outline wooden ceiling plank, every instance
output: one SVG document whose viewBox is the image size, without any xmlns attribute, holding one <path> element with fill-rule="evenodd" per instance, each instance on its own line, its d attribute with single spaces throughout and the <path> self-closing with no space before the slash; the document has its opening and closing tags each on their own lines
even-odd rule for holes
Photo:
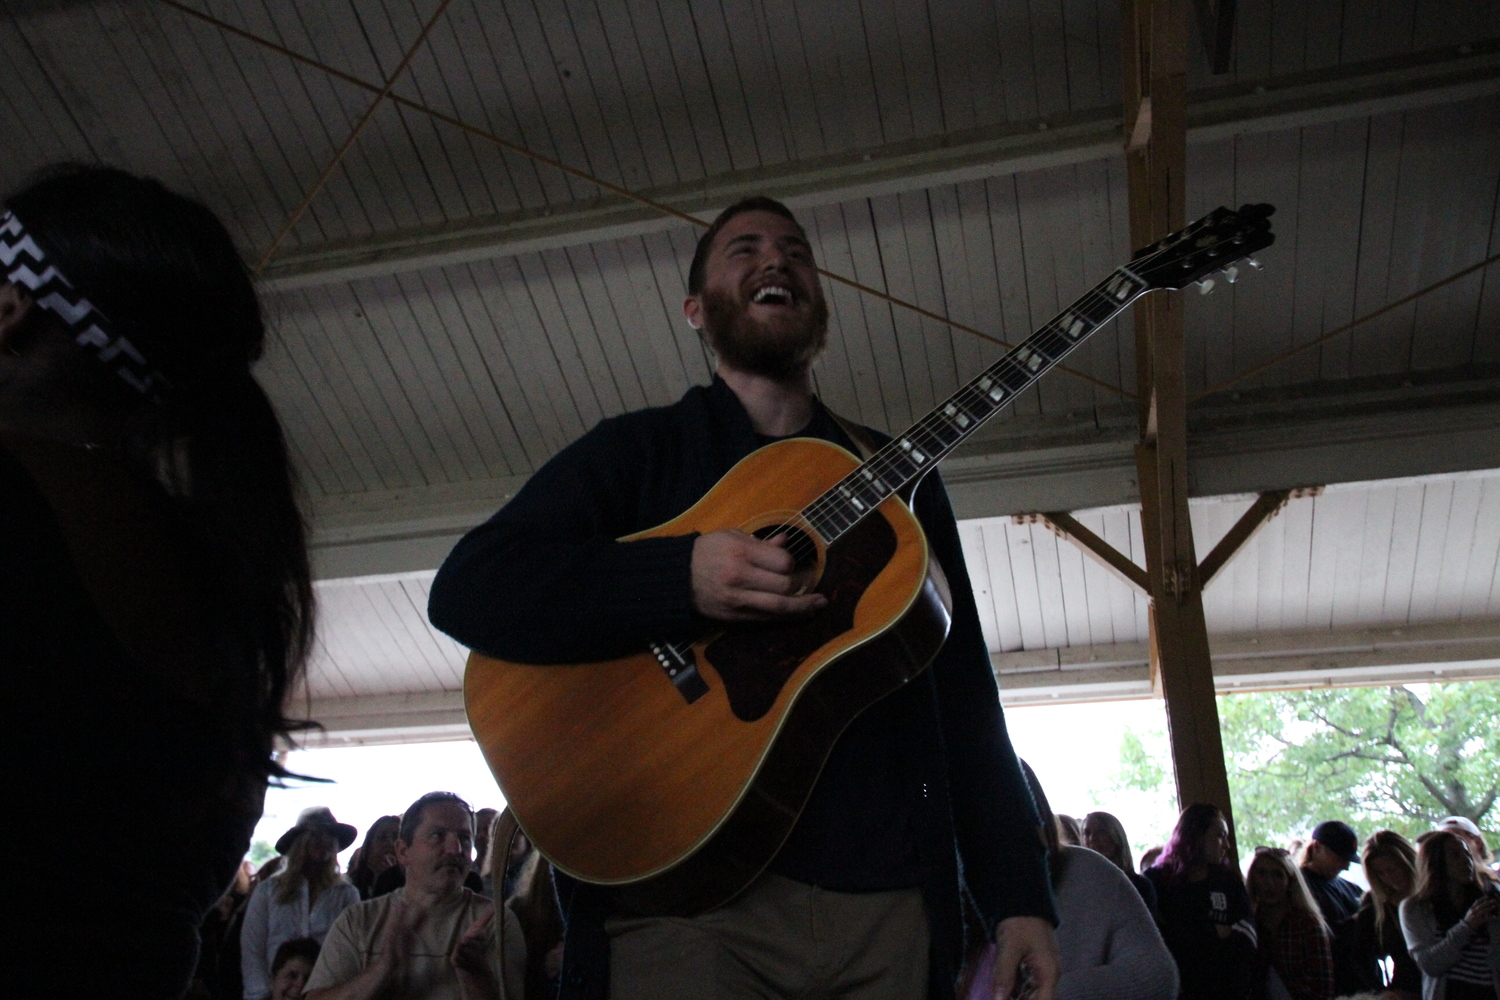
<svg viewBox="0 0 1500 1000">
<path fill-rule="evenodd" d="M 428 452 L 426 440 L 414 442 L 408 433 L 409 418 L 400 419 L 397 407 L 409 411 L 397 387 L 392 386 L 387 363 L 369 358 L 362 347 L 378 337 L 374 321 L 348 286 L 309 291 L 308 302 L 313 306 L 312 317 L 320 328 L 317 336 L 307 340 L 327 366 L 342 370 L 338 373 L 328 372 L 350 415 L 362 412 L 365 419 L 356 422 L 351 429 L 364 439 L 371 435 L 391 461 L 380 464 L 391 487 L 411 487 L 435 481 L 417 456 Z M 411 432 L 420 433 L 420 429 L 412 425 Z"/>
<path fill-rule="evenodd" d="M 664 288 L 660 285 L 644 239 L 632 238 L 601 245 L 602 264 L 613 298 L 622 314 L 630 316 L 628 333 L 649 345 L 664 404 L 678 399 L 691 385 L 698 384 L 697 372 L 703 370 L 702 347 L 697 332 L 688 327 L 680 308 L 686 290 L 673 281 L 674 287 Z"/>
<path fill-rule="evenodd" d="M 613 100 L 618 101 L 642 151 L 643 181 L 633 186 L 648 187 L 679 183 L 684 177 L 679 163 L 685 152 L 670 140 L 662 103 L 654 85 L 657 70 L 647 65 L 636 33 L 630 5 L 592 3 L 585 0 L 569 0 L 568 8 L 589 59 L 607 59 L 612 71 Z"/>
<path fill-rule="evenodd" d="M 716 95 L 686 0 L 642 0 L 643 18 L 637 25 L 651 23 L 656 44 L 661 47 L 674 70 L 681 89 L 690 134 L 694 136 L 702 163 L 703 177 L 753 164 L 753 151 L 744 146 L 743 137 L 726 134 L 723 121 L 715 104 Z"/>
<path fill-rule="evenodd" d="M 1354 617 L 1356 622 L 1375 622 L 1381 620 L 1384 608 L 1385 582 L 1391 572 L 1391 558 L 1398 498 L 1396 490 L 1387 488 L 1367 490 L 1361 555 L 1358 573 L 1358 594 Z"/>
<path fill-rule="evenodd" d="M 733 25 L 720 0 L 690 0 L 687 4 L 706 73 L 712 84 L 715 110 L 733 151 L 732 160 L 747 167 L 786 162 L 789 158 L 772 79 L 762 72 L 764 51 L 754 40 L 754 26 L 748 4 L 731 3 L 739 18 Z M 735 28 L 749 29 L 745 35 L 736 35 Z"/>
<path fill-rule="evenodd" d="M 643 406 L 661 406 L 675 402 L 688 387 L 676 341 L 677 328 L 686 326 L 686 318 L 666 316 L 660 307 L 662 295 L 653 293 L 646 301 L 655 306 L 652 313 L 642 313 L 642 300 L 637 294 L 636 283 L 649 275 L 649 268 L 639 255 L 628 263 L 622 252 L 626 248 L 640 249 L 638 241 L 609 241 L 589 247 L 593 292 L 614 318 L 621 342 L 630 359 L 641 389 Z"/>
<path fill-rule="evenodd" d="M 591 342 L 589 337 L 577 337 L 567 319 L 554 284 L 549 260 L 542 254 L 526 254 L 515 259 L 514 264 L 520 283 L 507 283 L 507 291 L 512 294 L 512 304 L 523 293 L 563 382 L 568 386 L 567 398 L 575 409 L 581 433 L 605 417 L 620 412 L 611 386 L 607 384 L 608 375 L 596 341 Z M 601 398 L 601 390 L 608 394 Z"/>
<path fill-rule="evenodd" d="M 885 429 L 894 434 L 899 433 L 926 413 L 930 407 L 921 409 L 914 405 L 908 382 L 908 370 L 919 362 L 904 354 L 896 332 L 893 311 L 887 303 L 859 295 L 857 318 L 869 343 L 884 406 Z M 852 270 L 847 272 L 863 283 L 890 292 L 886 263 L 881 253 L 869 202 L 861 201 L 844 204 L 841 214 Z"/>
<path fill-rule="evenodd" d="M 902 21 L 915 21 L 909 14 L 904 18 L 895 0 L 863 0 L 858 4 L 861 14 L 863 42 L 871 77 L 872 92 L 882 144 L 908 140 L 919 134 L 933 134 L 937 107 L 931 106 L 927 120 L 918 124 L 913 108 L 913 90 L 925 91 L 932 97 L 934 78 L 930 75 L 914 81 L 909 74 L 906 60 L 927 42 L 925 25 L 917 27 L 917 34 L 910 38 L 902 38 Z M 910 8 L 925 13 L 919 4 L 906 4 Z"/>
<path fill-rule="evenodd" d="M 1383 583 L 1381 620 L 1391 622 L 1409 622 L 1417 573 L 1417 563 L 1426 490 L 1422 484 L 1408 484 L 1396 487 L 1386 577 Z"/>
<path fill-rule="evenodd" d="M 840 414 L 865 424 L 884 429 L 891 429 L 890 409 L 884 386 L 879 377 L 878 362 L 864 316 L 864 301 L 860 294 L 844 285 L 825 284 L 830 314 L 830 342 L 836 341 L 842 350 L 829 359 L 833 364 L 821 366 L 821 373 L 834 376 L 833 406 Z M 821 267 L 843 274 L 853 274 L 854 264 L 841 206 L 832 206 L 812 212 L 809 233 L 813 241 L 815 256 Z M 846 375 L 840 376 L 838 360 L 847 363 Z M 803 213 L 804 226 L 809 222 L 808 213 Z"/>
<path fill-rule="evenodd" d="M 425 339 L 397 277 L 359 283 L 351 289 L 362 313 L 369 319 L 372 335 L 355 346 L 368 360 L 368 367 L 377 379 L 386 383 L 397 414 L 410 414 L 400 422 L 415 433 L 419 461 L 429 484 L 482 477 L 475 447 L 459 417 L 444 379 L 434 369 L 432 347 Z"/>
<path fill-rule="evenodd" d="M 606 288 L 599 260 L 592 245 L 560 251 L 560 258 L 568 261 L 572 282 L 566 282 L 573 305 L 572 312 L 577 327 L 592 330 L 604 354 L 623 412 L 630 412 L 650 405 L 649 400 L 662 394 L 655 390 L 656 380 L 651 373 L 650 352 L 643 344 L 632 344 L 632 337 Z"/>
<path fill-rule="evenodd" d="M 931 203 L 925 192 L 895 195 L 899 215 L 887 237 L 893 246 L 898 246 L 910 273 L 911 300 L 932 312 L 943 314 L 945 307 L 944 284 L 932 216 Z M 927 356 L 926 374 L 930 381 L 934 404 L 954 393 L 973 376 L 959 372 L 956 359 L 955 336 L 965 336 L 944 325 L 920 316 L 907 317 L 915 338 L 920 339 Z"/>
<path fill-rule="evenodd" d="M 1438 583 L 1435 601 L 1436 611 L 1434 617 L 1445 620 L 1461 619 L 1469 571 L 1477 554 L 1475 545 L 1479 527 L 1479 515 L 1487 480 L 1470 478 L 1456 481 L 1453 487 L 1453 498 L 1442 558 L 1442 570 Z"/>
<path fill-rule="evenodd" d="M 536 271 L 538 285 L 544 272 L 547 278 L 547 288 L 536 288 L 535 295 L 545 301 L 560 325 L 556 329 L 560 340 L 565 330 L 583 367 L 583 375 L 599 410 L 599 419 L 635 409 L 630 400 L 641 399 L 640 387 L 627 354 L 620 349 L 618 339 L 608 328 L 609 316 L 594 316 L 582 296 L 578 271 L 568 249 L 542 252 L 538 257 L 545 271 Z"/>
<path fill-rule="evenodd" d="M 1487 616 L 1490 612 L 1488 598 L 1492 581 L 1500 567 L 1500 479 L 1485 479 L 1482 485 L 1460 605 L 1458 611 L 1461 618 L 1468 620 Z"/>
<path fill-rule="evenodd" d="M 873 148 L 881 144 L 882 131 L 860 7 L 854 3 L 830 4 L 797 0 L 794 5 L 801 44 L 808 57 L 809 77 L 825 140 L 831 148 L 848 150 Z M 836 59 L 827 58 L 831 53 L 839 53 Z"/>
<path fill-rule="evenodd" d="M 397 276 L 394 283 L 400 297 L 393 300 L 405 344 L 416 344 L 410 360 L 453 443 L 468 479 L 492 479 L 526 471 L 514 469 L 506 462 L 487 411 L 494 401 L 484 369 L 471 352 L 460 348 L 469 346 L 461 331 L 448 323 L 437 302 L 445 290 L 438 272 L 426 272 L 416 275 Z"/>
<path fill-rule="evenodd" d="M 958 387 L 949 378 L 941 391 L 934 388 L 934 368 L 940 378 L 952 369 L 951 356 L 935 361 L 934 356 L 939 345 L 930 341 L 933 331 L 925 330 L 922 318 L 906 310 L 887 307 L 886 311 L 897 350 L 902 362 L 902 379 L 910 412 L 915 418 L 929 412 Z M 917 286 L 900 196 L 889 196 L 869 200 L 873 232 L 881 262 L 884 287 L 893 294 L 908 301 L 919 302 L 925 298 L 930 308 L 937 297 Z M 930 277 L 935 260 L 929 246 L 925 261 Z M 916 234 L 920 240 L 930 234 L 930 225 L 924 229 L 919 222 Z"/>
<path fill-rule="evenodd" d="M 1441 579 L 1444 553 L 1449 529 L 1449 516 L 1453 504 L 1454 482 L 1426 482 L 1420 523 L 1408 621 L 1414 622 L 1431 621 L 1438 617 L 1437 597 Z"/>
<path fill-rule="evenodd" d="M 532 400 L 523 387 L 515 359 L 505 343 L 502 328 L 489 314 L 487 305 L 477 288 L 471 268 L 452 268 L 433 273 L 428 280 L 434 283 L 441 281 L 445 287 L 434 295 L 466 368 L 476 373 L 482 370 L 486 384 L 476 388 L 476 396 L 493 398 L 484 407 L 484 415 L 500 448 L 506 464 L 516 476 L 528 474 L 540 465 L 547 453 L 543 450 L 545 438 Z"/>
<path fill-rule="evenodd" d="M 1072 88 L 1075 81 L 1074 52 L 1068 41 L 1062 0 L 1029 0 L 1030 55 L 1037 96 L 1037 113 L 1043 117 L 1063 113 L 1072 109 Z M 1088 63 L 1086 53 L 1076 53 L 1080 68 Z"/>
<path fill-rule="evenodd" d="M 954 39 L 958 44 L 972 47 L 975 55 L 968 68 L 973 88 L 974 127 L 994 121 L 1016 122 L 1035 119 L 1043 115 L 1032 51 L 1035 40 L 1029 3 L 983 4 L 994 11 L 975 16 L 965 36 Z M 969 7 L 981 6 L 962 0 Z M 974 39 L 981 40 L 976 47 Z"/>
<path fill-rule="evenodd" d="M 282 334 L 278 350 L 290 359 L 316 402 L 322 421 L 309 423 L 309 434 L 334 441 L 356 470 L 355 478 L 365 490 L 390 488 L 396 484 L 389 478 L 403 467 L 385 436 L 379 430 L 369 405 L 374 402 L 364 390 L 366 383 L 355 378 L 341 356 L 328 344 L 328 336 L 347 333 L 327 298 L 308 292 L 281 304 Z"/>
<path fill-rule="evenodd" d="M 256 106 L 258 96 L 233 86 L 236 76 L 211 58 L 201 43 L 222 44 L 216 31 L 211 42 L 205 35 L 206 29 L 182 31 L 179 19 L 157 4 L 138 6 L 129 22 L 137 36 L 132 51 L 148 55 L 142 62 L 154 72 L 163 98 L 172 109 L 194 148 L 183 169 L 202 162 L 223 164 L 212 179 L 221 189 L 212 203 L 234 233 L 253 233 L 263 229 L 268 240 L 289 206 L 282 208 L 271 172 L 265 169 L 264 157 L 278 156 L 286 163 L 288 150 L 280 135 L 271 134 L 267 150 L 250 143 L 240 118 L 246 105 Z M 319 239 L 346 238 L 352 234 L 334 212 L 330 225 L 319 222 Z M 293 204 L 298 195 L 289 193 Z"/>
<path fill-rule="evenodd" d="M 584 429 L 559 370 L 532 316 L 517 310 L 523 307 L 515 299 L 524 297 L 516 287 L 521 279 L 512 267 L 502 268 L 487 262 L 466 267 L 483 314 L 467 311 L 476 330 L 492 330 L 496 342 L 500 345 L 539 430 L 539 441 L 523 441 L 534 468 L 581 434 Z"/>
<path fill-rule="evenodd" d="M 1038 649 L 1048 646 L 1040 594 L 1040 582 L 1034 551 L 1032 525 L 1007 521 L 1002 524 L 1005 551 L 1008 556 L 1008 574 L 1013 584 L 1013 598 L 1015 605 L 1021 649 Z"/>
</svg>

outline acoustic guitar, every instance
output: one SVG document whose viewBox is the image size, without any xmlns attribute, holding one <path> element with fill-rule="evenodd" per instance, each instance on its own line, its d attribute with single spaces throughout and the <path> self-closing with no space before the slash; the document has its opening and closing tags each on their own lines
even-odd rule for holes
<svg viewBox="0 0 1500 1000">
<path fill-rule="evenodd" d="M 922 672 L 943 644 L 951 620 L 943 581 L 930 562 L 925 536 L 907 504 L 919 480 L 987 420 L 1140 296 L 1155 290 L 1183 288 L 1221 271 L 1234 281 L 1235 263 L 1272 244 L 1269 204 L 1219 209 L 1138 254 L 904 432 L 863 460 L 823 440 L 791 439 L 763 447 L 736 464 L 703 498 L 677 518 L 624 540 L 739 529 L 764 537 L 787 533 L 789 549 L 829 604 L 806 618 L 720 627 L 691 641 L 662 641 L 623 659 L 564 665 L 534 665 L 469 655 L 464 696 L 471 729 L 523 831 L 557 869 L 585 882 L 614 887 L 620 905 L 642 914 L 699 912 L 727 902 L 766 867 L 790 832 L 837 737 L 862 710 Z"/>
</svg>

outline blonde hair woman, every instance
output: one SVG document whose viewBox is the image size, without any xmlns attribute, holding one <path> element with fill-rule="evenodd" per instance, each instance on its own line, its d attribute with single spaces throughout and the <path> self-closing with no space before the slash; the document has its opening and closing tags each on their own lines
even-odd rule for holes
<svg viewBox="0 0 1500 1000">
<path fill-rule="evenodd" d="M 1272 971 L 1292 1000 L 1330 1000 L 1334 994 L 1334 974 L 1331 936 L 1322 916 L 1298 868 L 1287 851 L 1275 848 L 1257 848 L 1249 868 L 1247 883 L 1257 927 L 1257 948 L 1267 980 L 1266 996 L 1271 997 L 1278 995 L 1271 977 Z"/>
<path fill-rule="evenodd" d="M 1087 814 L 1082 823 L 1083 846 L 1102 855 L 1122 870 L 1136 889 L 1154 920 L 1157 915 L 1157 899 L 1154 886 L 1147 878 L 1136 871 L 1132 860 L 1128 838 L 1119 819 L 1109 812 L 1095 811 Z"/>
<path fill-rule="evenodd" d="M 1394 831 L 1382 830 L 1370 836 L 1363 847 L 1362 866 L 1370 886 L 1356 916 L 1350 964 L 1364 990 L 1388 992 L 1414 998 L 1421 993 L 1422 974 L 1408 952 L 1400 927 L 1399 905 L 1413 893 L 1416 879 L 1416 850 L 1410 842 Z M 1387 979 L 1381 967 L 1382 959 L 1391 960 L 1391 975 Z"/>
<path fill-rule="evenodd" d="M 272 961 L 281 943 L 298 938 L 311 938 L 321 943 L 336 919 L 349 907 L 360 901 L 359 890 L 338 872 L 337 854 L 355 841 L 355 827 L 337 822 L 328 807 L 313 807 L 303 811 L 296 825 L 280 837 L 275 847 L 286 859 L 279 873 L 258 885 L 246 910 L 241 937 L 241 967 L 245 1000 L 261 1000 L 271 994 Z"/>
</svg>

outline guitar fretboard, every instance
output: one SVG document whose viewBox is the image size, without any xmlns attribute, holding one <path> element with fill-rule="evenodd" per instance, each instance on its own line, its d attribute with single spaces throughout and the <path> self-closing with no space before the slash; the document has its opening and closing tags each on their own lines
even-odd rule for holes
<svg viewBox="0 0 1500 1000">
<path fill-rule="evenodd" d="M 1147 282 L 1125 267 L 1121 267 L 934 409 L 803 510 L 803 516 L 827 544 L 831 544 L 888 497 L 922 475 L 1093 333 L 1151 288 Z"/>
</svg>

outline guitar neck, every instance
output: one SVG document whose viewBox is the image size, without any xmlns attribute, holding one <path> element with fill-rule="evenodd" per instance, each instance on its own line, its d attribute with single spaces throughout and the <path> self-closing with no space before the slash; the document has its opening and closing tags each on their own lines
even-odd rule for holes
<svg viewBox="0 0 1500 1000">
<path fill-rule="evenodd" d="M 1032 334 L 1029 338 L 944 401 L 803 510 L 802 515 L 828 545 L 832 543 L 892 494 L 899 493 L 938 463 L 982 425 L 1095 332 L 1152 287 L 1145 280 L 1123 265 Z"/>
</svg>

